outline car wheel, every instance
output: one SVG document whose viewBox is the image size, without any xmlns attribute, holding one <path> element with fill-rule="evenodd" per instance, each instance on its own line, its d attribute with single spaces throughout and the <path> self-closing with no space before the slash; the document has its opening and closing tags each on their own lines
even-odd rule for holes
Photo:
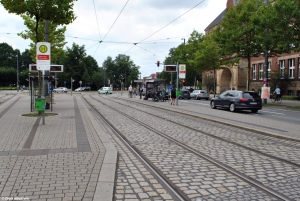
<svg viewBox="0 0 300 201">
<path fill-rule="evenodd" d="M 212 109 L 216 109 L 216 107 L 214 101 L 211 101 L 211 105 L 210 103 Z"/>
<path fill-rule="evenodd" d="M 231 103 L 229 107 L 229 109 L 232 113 L 233 112 L 236 110 L 235 107 L 234 103 Z"/>
<path fill-rule="evenodd" d="M 258 109 L 252 109 L 251 112 L 253 113 L 257 113 L 258 111 Z"/>
<path fill-rule="evenodd" d="M 208 100 L 209 100 L 209 98 L 205 99 Z"/>
</svg>

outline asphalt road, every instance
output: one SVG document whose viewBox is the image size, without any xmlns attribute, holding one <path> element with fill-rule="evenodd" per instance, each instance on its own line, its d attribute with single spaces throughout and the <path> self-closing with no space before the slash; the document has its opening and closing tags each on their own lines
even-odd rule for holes
<svg viewBox="0 0 300 201">
<path fill-rule="evenodd" d="M 251 111 L 239 111 L 239 113 L 247 115 L 256 115 L 261 117 L 262 118 L 271 119 L 298 125 L 300 124 L 300 110 L 296 109 L 291 109 L 283 107 L 271 106 L 265 106 L 267 107 L 263 107 L 263 109 L 258 111 L 258 113 L 251 113 Z M 204 100 L 195 100 L 191 99 L 189 100 L 179 100 L 179 105 L 181 101 L 182 102 L 194 105 L 197 105 L 201 107 L 206 107 L 206 108 L 210 107 L 210 101 Z M 229 112 L 228 110 L 224 109 L 217 109 L 210 115 L 215 116 L 217 116 L 219 112 Z M 218 112 L 214 112 L 217 111 L 218 111 Z"/>
</svg>

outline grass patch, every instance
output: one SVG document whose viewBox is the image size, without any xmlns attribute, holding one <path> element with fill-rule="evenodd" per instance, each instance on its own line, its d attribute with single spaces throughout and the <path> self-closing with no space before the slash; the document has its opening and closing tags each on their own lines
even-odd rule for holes
<svg viewBox="0 0 300 201">
<path fill-rule="evenodd" d="M 295 109 L 299 109 L 300 111 L 300 106 L 287 106 L 287 108 Z"/>
<path fill-rule="evenodd" d="M 266 103 L 268 104 L 263 104 L 263 106 L 276 106 L 285 107 L 285 105 L 281 104 L 277 104 L 273 103 L 275 104 L 271 103 Z"/>
<path fill-rule="evenodd" d="M 37 113 L 30 113 L 28 114 L 22 114 L 22 116 L 29 117 L 41 117 L 42 116 L 42 112 L 41 114 Z M 45 113 L 45 117 L 57 115 L 56 113 Z"/>
</svg>

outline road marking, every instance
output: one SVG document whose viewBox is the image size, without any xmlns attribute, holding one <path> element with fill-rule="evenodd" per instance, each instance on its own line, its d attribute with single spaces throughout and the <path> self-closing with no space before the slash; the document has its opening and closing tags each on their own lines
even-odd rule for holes
<svg viewBox="0 0 300 201">
<path fill-rule="evenodd" d="M 282 113 L 272 112 L 263 110 L 263 112 L 277 114 L 282 115 L 286 115 Z"/>
</svg>

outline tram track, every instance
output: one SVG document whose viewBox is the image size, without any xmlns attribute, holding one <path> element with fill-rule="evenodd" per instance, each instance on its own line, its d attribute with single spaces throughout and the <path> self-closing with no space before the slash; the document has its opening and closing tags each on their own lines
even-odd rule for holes
<svg viewBox="0 0 300 201">
<path fill-rule="evenodd" d="M 170 118 L 162 117 L 158 115 L 156 115 L 150 112 L 143 110 L 143 112 L 156 118 L 171 122 L 175 124 L 179 125 L 188 129 L 196 132 L 200 132 L 205 135 L 215 139 L 223 141 L 243 148 L 248 150 L 274 159 L 294 166 L 300 168 L 300 159 L 298 160 L 293 161 L 286 159 L 282 157 L 275 156 L 269 153 L 266 153 L 257 149 L 256 147 L 250 147 L 234 141 L 230 139 L 225 139 L 224 137 L 220 137 L 212 134 L 203 130 L 196 129 L 188 125 L 181 123 L 177 121 L 174 121 Z M 294 148 L 298 150 L 300 149 L 300 145 L 294 143 L 298 143 L 293 140 L 289 140 L 285 139 L 286 140 L 280 140 L 277 138 L 271 139 L 271 137 L 267 136 L 266 140 L 271 141 L 271 144 L 280 144 L 280 146 L 286 146 L 284 147 Z M 114 100 L 109 100 L 116 102 L 125 106 L 133 109 L 137 109 L 137 107 L 134 107 L 130 105 L 126 105 L 122 103 L 118 102 Z M 264 136 L 260 131 L 258 135 Z M 201 118 L 195 116 L 194 118 L 199 118 L 197 119 L 201 120 Z M 278 150 L 274 152 L 279 152 L 282 150 Z M 174 113 L 178 112 L 172 111 L 170 112 Z M 181 115 L 184 113 L 177 113 Z M 244 130 L 248 131 L 248 128 Z M 240 128 L 238 128 L 242 130 L 244 129 Z M 263 139 L 262 137 L 261 140 Z"/>
<path fill-rule="evenodd" d="M 275 190 L 264 185 L 260 182 L 238 171 L 237 171 L 229 166 L 218 161 L 210 157 L 206 154 L 202 153 L 190 146 L 188 146 L 177 140 L 150 126 L 137 118 L 135 118 L 107 104 L 102 101 L 91 96 L 90 97 L 94 100 L 100 102 L 110 109 L 115 111 L 119 114 L 137 123 L 150 130 L 172 142 L 194 154 L 209 161 L 219 167 L 220 167 L 225 170 L 247 182 L 256 187 L 272 195 L 281 200 L 293 200 L 288 197 Z M 298 167 L 300 165 L 292 163 L 286 160 L 285 161 L 275 157 L 273 157 L 273 159 L 280 160 L 287 163 Z M 127 142 L 130 143 L 130 139 L 129 141 L 126 137 L 127 136 L 121 135 L 124 140 L 125 138 Z M 151 115 L 156 118 L 161 118 L 152 114 L 148 113 L 147 115 Z M 142 155 L 143 155 L 136 147 L 135 149 L 136 151 Z M 187 129 L 191 129 L 185 125 L 181 125 L 181 126 L 186 128 Z M 110 99 L 109 101 L 113 101 L 119 104 L 121 103 Z M 256 151 L 251 149 L 247 149 L 249 150 L 258 153 L 260 153 Z M 194 131 L 201 132 L 203 131 L 195 130 Z M 136 109 L 136 107 L 132 107 L 132 109 Z M 227 143 L 231 143 L 233 142 L 227 141 Z M 233 145 L 238 146 L 238 143 Z M 265 156 L 269 156 L 270 155 L 264 154 Z M 221 140 L 223 140 L 219 138 L 215 139 Z M 246 148 L 248 147 L 244 147 L 242 148 Z M 166 120 L 169 121 L 169 119 Z M 208 135 L 210 134 L 205 134 Z"/>
<path fill-rule="evenodd" d="M 135 146 L 130 145 L 130 141 L 128 141 L 126 137 L 112 124 L 108 121 L 106 119 L 101 113 L 96 110 L 93 110 L 97 112 L 96 113 L 109 127 L 112 131 L 125 146 L 140 160 L 155 177 L 162 185 L 172 196 L 175 201 L 180 201 L 189 200 L 189 199 L 179 188 L 174 185 L 165 177 L 163 173 L 156 168 L 155 167 Z M 89 105 L 91 107 L 95 109 L 91 103 L 89 103 L 83 96 L 83 98 Z"/>
</svg>

